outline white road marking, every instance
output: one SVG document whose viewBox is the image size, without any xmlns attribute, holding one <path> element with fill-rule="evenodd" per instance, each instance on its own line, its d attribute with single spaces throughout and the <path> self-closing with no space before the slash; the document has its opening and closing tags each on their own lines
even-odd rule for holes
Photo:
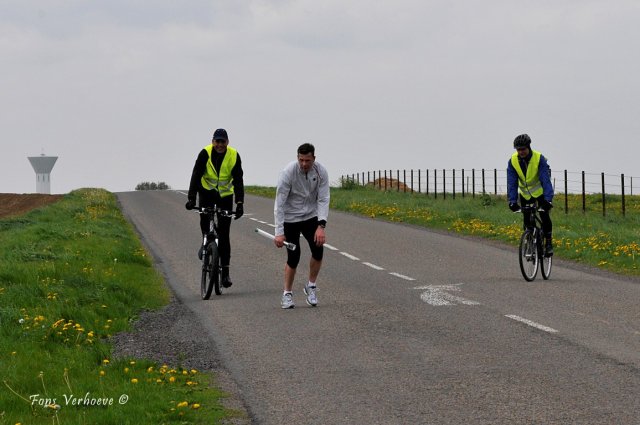
<svg viewBox="0 0 640 425">
<path fill-rule="evenodd" d="M 461 284 L 449 285 L 432 285 L 416 287 L 413 289 L 423 290 L 420 296 L 423 301 L 434 306 L 446 306 L 459 304 L 468 305 L 479 305 L 481 303 L 450 294 L 449 292 L 460 292 L 462 283 Z"/>
<path fill-rule="evenodd" d="M 398 273 L 394 272 L 390 272 L 389 274 L 402 279 L 409 281 L 415 281 L 415 279 L 411 277 Z M 356 261 L 360 261 L 359 258 L 349 253 L 340 251 L 339 253 L 344 256 L 352 260 Z M 386 270 L 382 267 L 368 262 L 363 262 L 363 264 L 373 269 L 378 270 Z M 267 222 L 251 217 L 250 219 L 259 223 L 275 228 L 276 226 Z M 339 251 L 339 249 L 329 244 L 325 243 L 323 246 L 328 249 L 334 251 Z"/>
<path fill-rule="evenodd" d="M 390 272 L 389 274 L 405 280 L 412 281 L 416 280 L 415 279 L 411 277 L 394 272 Z"/>
<path fill-rule="evenodd" d="M 340 254 L 350 259 L 355 261 L 359 261 L 360 259 L 348 253 L 344 252 L 341 251 Z"/>
<path fill-rule="evenodd" d="M 516 315 L 505 315 L 505 317 L 515 320 L 533 327 L 546 332 L 553 333 L 558 333 L 558 330 L 542 325 L 527 319 L 521 317 Z"/>
<path fill-rule="evenodd" d="M 367 266 L 376 270 L 384 270 L 384 268 L 368 262 L 363 262 L 363 264 Z"/>
</svg>

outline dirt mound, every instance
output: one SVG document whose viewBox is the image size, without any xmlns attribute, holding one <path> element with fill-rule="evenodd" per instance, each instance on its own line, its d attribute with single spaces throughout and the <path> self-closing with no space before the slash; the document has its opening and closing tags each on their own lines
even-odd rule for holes
<svg viewBox="0 0 640 425">
<path fill-rule="evenodd" d="M 402 192 L 410 192 L 411 188 L 403 183 L 396 179 L 390 178 L 386 178 L 386 189 L 390 191 L 393 190 L 397 191 L 398 190 Z M 368 187 L 373 187 L 381 190 L 385 190 L 385 178 L 379 178 L 374 181 L 367 184 Z"/>
<path fill-rule="evenodd" d="M 64 195 L 34 194 L 14 194 L 0 193 L 0 218 L 19 215 L 23 214 L 33 209 L 56 202 L 61 199 Z"/>
</svg>

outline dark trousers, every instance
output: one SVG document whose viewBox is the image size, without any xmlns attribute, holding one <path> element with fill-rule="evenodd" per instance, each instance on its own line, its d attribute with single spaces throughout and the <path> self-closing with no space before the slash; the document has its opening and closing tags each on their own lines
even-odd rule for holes
<svg viewBox="0 0 640 425">
<path fill-rule="evenodd" d="M 552 223 L 549 212 L 539 211 L 539 215 L 541 219 L 542 223 L 542 231 L 546 239 L 552 237 Z M 520 199 L 521 205 L 530 205 L 534 204 L 539 206 L 539 200 L 543 199 L 543 196 L 536 198 L 532 198 L 529 200 L 527 200 L 520 195 Z M 529 216 L 525 215 L 525 227 L 533 226 L 534 223 L 527 223 L 527 217 Z"/>
<path fill-rule="evenodd" d="M 221 264 L 223 266 L 228 266 L 230 263 L 231 250 L 230 241 L 230 234 L 231 218 L 218 214 L 218 246 Z M 202 189 L 199 192 L 199 207 L 212 207 L 216 206 L 224 210 L 231 211 L 233 208 L 233 196 L 229 196 L 221 198 L 216 190 L 209 191 Z M 200 225 L 203 235 L 209 232 L 209 218 L 205 215 L 200 214 Z"/>
</svg>

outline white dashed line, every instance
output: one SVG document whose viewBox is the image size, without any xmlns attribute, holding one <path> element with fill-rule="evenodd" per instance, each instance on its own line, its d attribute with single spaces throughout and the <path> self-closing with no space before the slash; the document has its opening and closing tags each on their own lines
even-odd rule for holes
<svg viewBox="0 0 640 425">
<path fill-rule="evenodd" d="M 344 252 L 341 251 L 340 254 L 350 259 L 355 261 L 359 261 L 360 259 L 348 253 Z"/>
<path fill-rule="evenodd" d="M 376 270 L 384 270 L 384 268 L 368 262 L 363 262 L 363 264 L 367 266 Z"/>
<path fill-rule="evenodd" d="M 337 248 L 329 244 L 325 243 L 323 246 L 328 249 L 334 251 L 339 251 L 340 254 L 351 260 L 356 261 L 360 261 L 360 259 L 353 255 L 346 252 L 341 251 Z M 390 272 L 389 274 L 404 280 L 410 281 L 414 281 L 415 279 L 411 277 L 394 272 Z M 381 271 L 386 269 L 382 267 L 368 262 L 363 262 L 364 265 L 373 269 Z M 276 226 L 267 222 L 251 217 L 250 219 L 259 223 L 275 228 Z"/>
<path fill-rule="evenodd" d="M 557 333 L 558 331 L 557 330 L 537 323 L 521 317 L 516 315 L 505 315 L 505 317 L 515 320 L 533 327 L 546 332 L 553 333 Z"/>
<path fill-rule="evenodd" d="M 394 272 L 390 272 L 389 274 L 405 280 L 410 281 L 414 281 L 415 279 L 411 277 Z"/>
</svg>

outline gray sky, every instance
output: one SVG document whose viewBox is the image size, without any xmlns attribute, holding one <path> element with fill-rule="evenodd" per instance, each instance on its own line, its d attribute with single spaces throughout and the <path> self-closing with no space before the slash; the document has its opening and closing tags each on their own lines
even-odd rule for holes
<svg viewBox="0 0 640 425">
<path fill-rule="evenodd" d="M 638 176 L 640 122 L 640 1 L 540 0 L 433 1 L 429 0 L 220 0 L 216 1 L 132 0 L 0 0 L 0 192 L 34 193 L 36 176 L 26 157 L 44 153 L 59 157 L 51 175 L 51 193 L 64 193 L 80 187 L 102 187 L 112 191 L 132 190 L 141 181 L 163 181 L 177 189 L 186 188 L 197 153 L 209 142 L 214 128 L 224 127 L 242 157 L 247 184 L 274 185 L 279 171 L 293 159 L 298 145 L 309 141 L 316 146 L 316 158 L 328 168 L 332 182 L 342 174 L 378 169 L 505 168 L 515 135 L 525 132 L 531 135 L 534 148 L 544 152 L 554 170 L 601 172 Z"/>
</svg>

